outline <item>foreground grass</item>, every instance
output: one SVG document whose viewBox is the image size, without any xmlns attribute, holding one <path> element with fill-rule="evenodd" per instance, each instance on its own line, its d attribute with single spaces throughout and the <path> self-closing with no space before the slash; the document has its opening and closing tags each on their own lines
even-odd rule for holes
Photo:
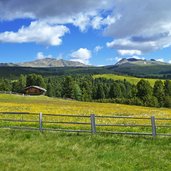
<svg viewBox="0 0 171 171">
<path fill-rule="evenodd" d="M 45 170 L 62 170 L 67 171 L 90 170 L 118 170 L 122 171 L 143 170 L 153 170 L 157 171 L 166 170 L 171 170 L 171 138 L 156 138 L 155 140 L 149 137 L 137 137 L 115 136 L 95 135 L 81 134 L 81 135 L 62 133 L 53 133 L 49 132 L 43 133 L 6 130 L 0 129 L 0 170 L 11 170 L 15 171 L 26 170 L 34 171 Z"/>
<path fill-rule="evenodd" d="M 117 80 L 122 80 L 123 81 L 125 79 L 132 84 L 135 84 L 136 85 L 142 78 L 139 78 L 131 76 L 116 75 L 114 74 L 98 74 L 100 75 L 95 75 L 92 77 L 97 78 L 103 78 Z M 154 86 L 154 84 L 156 80 L 156 79 L 143 78 L 146 80 L 150 82 L 149 83 L 152 85 L 150 86 Z"/>
</svg>

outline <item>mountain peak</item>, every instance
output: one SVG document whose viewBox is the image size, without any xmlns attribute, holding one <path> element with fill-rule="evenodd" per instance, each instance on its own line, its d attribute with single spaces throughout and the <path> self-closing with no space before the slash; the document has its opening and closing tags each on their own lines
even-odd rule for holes
<svg viewBox="0 0 171 171">
<path fill-rule="evenodd" d="M 131 58 L 126 59 L 128 58 L 122 58 L 120 61 L 115 64 L 116 66 L 125 65 L 164 65 L 168 63 L 157 61 L 154 59 L 147 60 L 143 59 Z"/>
<path fill-rule="evenodd" d="M 27 62 L 19 63 L 15 64 L 18 66 L 27 67 L 85 67 L 86 65 L 82 63 L 78 62 L 65 60 L 63 59 L 48 58 L 44 58 L 42 59 L 37 59 L 33 61 Z"/>
<path fill-rule="evenodd" d="M 125 58 L 123 58 L 114 65 L 120 65 L 128 63 L 135 63 L 139 61 L 145 61 L 145 60 L 134 58 L 127 58 L 129 59 Z"/>
</svg>

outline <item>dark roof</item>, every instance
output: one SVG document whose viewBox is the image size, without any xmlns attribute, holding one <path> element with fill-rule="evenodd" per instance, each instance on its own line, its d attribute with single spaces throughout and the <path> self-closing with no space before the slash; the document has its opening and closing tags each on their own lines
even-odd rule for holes
<svg viewBox="0 0 171 171">
<path fill-rule="evenodd" d="M 25 90 L 32 88 L 35 88 L 43 91 L 46 92 L 47 90 L 41 87 L 37 86 L 28 86 L 30 87 L 26 87 Z"/>
</svg>

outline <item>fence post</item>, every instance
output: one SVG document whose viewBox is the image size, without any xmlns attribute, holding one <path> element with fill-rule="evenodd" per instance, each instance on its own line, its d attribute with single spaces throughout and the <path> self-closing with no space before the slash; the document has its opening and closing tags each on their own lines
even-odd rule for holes
<svg viewBox="0 0 171 171">
<path fill-rule="evenodd" d="M 95 118 L 95 114 L 91 114 L 90 116 L 91 124 L 91 133 L 94 134 L 96 133 L 96 129 Z"/>
<path fill-rule="evenodd" d="M 155 137 L 156 135 L 156 129 L 155 116 L 151 116 L 151 120 L 152 130 L 152 136 Z"/>
<path fill-rule="evenodd" d="M 42 115 L 43 117 L 42 111 L 39 115 L 39 130 L 42 131 L 42 121 L 43 123 L 42 119 Z"/>
</svg>

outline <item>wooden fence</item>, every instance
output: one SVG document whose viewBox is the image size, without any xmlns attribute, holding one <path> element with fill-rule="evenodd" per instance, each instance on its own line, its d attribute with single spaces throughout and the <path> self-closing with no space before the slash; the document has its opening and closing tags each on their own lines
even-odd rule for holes
<svg viewBox="0 0 171 171">
<path fill-rule="evenodd" d="M 147 117 L 122 116 L 101 116 L 93 114 L 89 115 L 80 115 L 58 114 L 45 114 L 41 113 L 13 112 L 0 112 L 0 128 L 17 129 L 31 130 L 48 131 L 53 131 L 76 132 L 80 132 L 96 134 L 99 133 L 112 134 L 116 134 L 139 135 L 147 135 L 155 137 L 158 136 L 171 136 L 171 118 L 155 118 L 155 116 Z M 124 132 L 119 130 L 119 127 L 124 128 Z M 111 122 L 107 124 L 107 121 L 104 121 L 105 119 Z M 133 131 L 133 128 L 139 128 L 135 131 Z M 133 123 L 128 121 L 133 120 L 135 121 Z M 65 118 L 65 121 L 59 119 Z M 140 124 L 145 122 L 149 122 L 145 124 Z M 123 122 L 119 122 L 120 119 Z M 142 127 L 144 129 L 138 129 Z M 145 132 L 141 130 L 145 129 Z M 77 121 L 80 119 L 82 121 Z M 158 128 L 160 130 L 158 133 Z"/>
</svg>

